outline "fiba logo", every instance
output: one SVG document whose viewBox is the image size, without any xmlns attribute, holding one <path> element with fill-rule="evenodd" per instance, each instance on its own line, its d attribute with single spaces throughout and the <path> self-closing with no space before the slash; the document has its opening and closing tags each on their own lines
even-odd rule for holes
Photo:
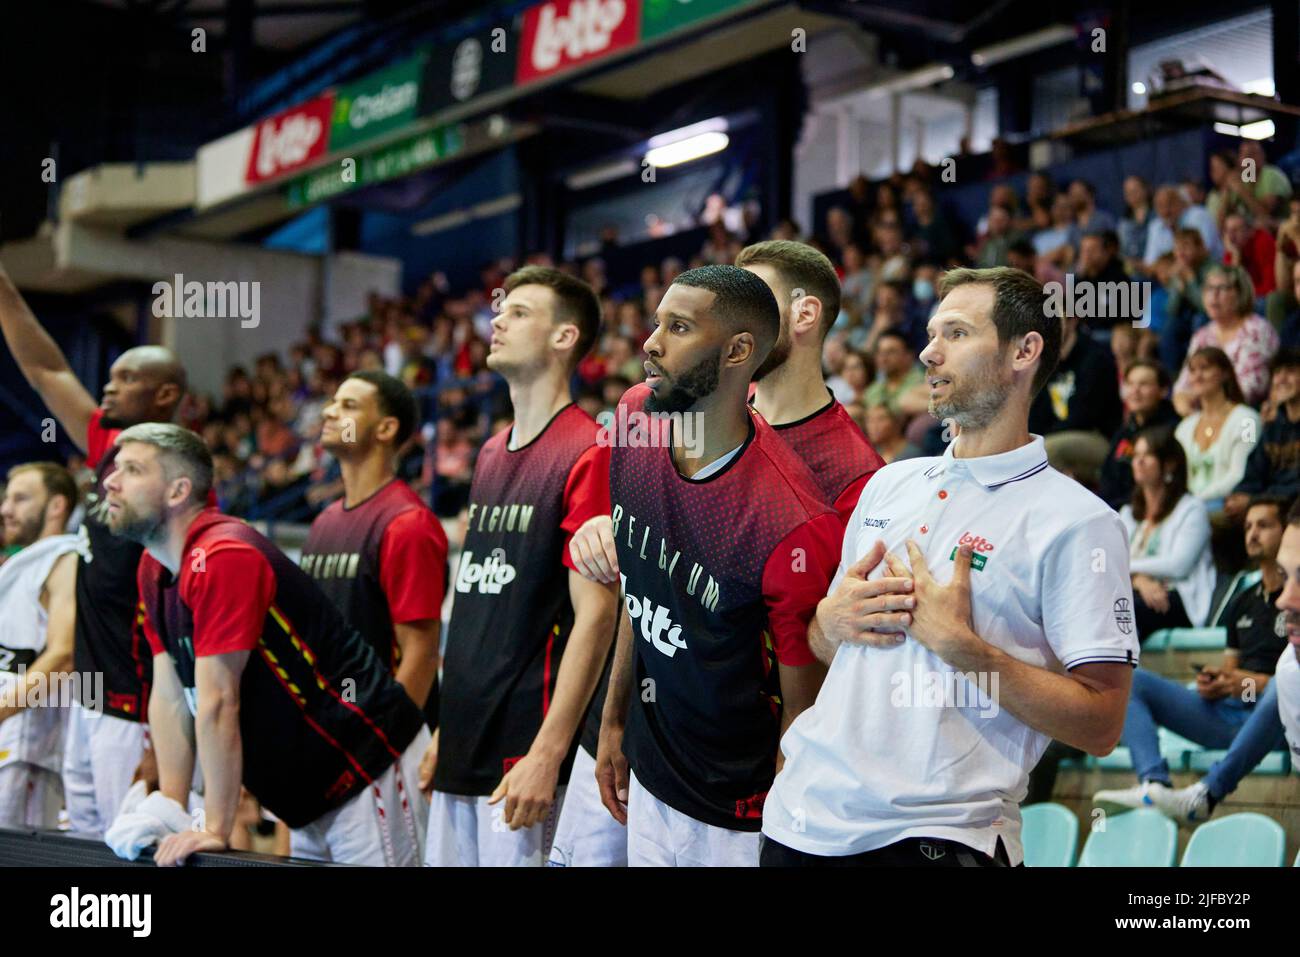
<svg viewBox="0 0 1300 957">
<path fill-rule="evenodd" d="M 454 98 L 460 101 L 468 100 L 477 90 L 480 82 L 483 56 L 481 43 L 472 37 L 460 42 L 453 55 L 451 70 L 451 92 Z"/>
<path fill-rule="evenodd" d="M 656 604 L 647 598 L 639 598 L 630 594 L 625 597 L 630 620 L 635 624 L 639 620 L 642 637 L 662 653 L 671 658 L 675 655 L 677 650 L 686 648 L 685 640 L 681 638 L 681 627 L 673 623 L 665 606 Z"/>
<path fill-rule="evenodd" d="M 469 551 L 465 552 L 459 565 L 455 587 L 458 592 L 467 593 L 472 591 L 477 584 L 478 593 L 499 594 L 505 586 L 516 578 L 516 569 L 506 562 L 504 549 L 496 548 L 482 561 L 475 564 L 473 553 Z"/>
</svg>

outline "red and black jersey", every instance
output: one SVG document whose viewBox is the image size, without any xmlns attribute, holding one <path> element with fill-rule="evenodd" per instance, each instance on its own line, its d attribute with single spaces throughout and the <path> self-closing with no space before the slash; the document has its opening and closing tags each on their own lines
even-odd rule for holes
<svg viewBox="0 0 1300 957">
<path fill-rule="evenodd" d="M 152 661 L 137 616 L 136 570 L 144 549 L 139 544 L 113 535 L 106 524 L 107 514 L 104 480 L 113 470 L 117 449 L 112 444 L 121 430 L 102 426 L 102 410 L 96 409 L 89 422 L 85 463 L 97 473 L 95 487 L 87 494 L 79 546 L 80 555 L 76 586 L 76 603 L 74 660 L 76 670 L 83 675 L 102 674 L 104 683 L 103 712 L 128 720 L 145 721 L 148 690 L 152 675 Z M 100 705 L 83 697 L 81 704 L 87 707 Z M 82 689 L 92 688 L 93 682 L 81 682 Z"/>
<path fill-rule="evenodd" d="M 402 623 L 439 618 L 445 592 L 448 542 L 440 522 L 423 501 L 401 479 L 394 478 L 364 501 L 348 509 L 341 498 L 326 508 L 313 522 L 299 563 L 331 600 L 347 622 L 361 633 L 390 671 L 396 672 L 401 657 L 394 626 Z M 427 718 L 437 721 L 436 683 L 424 708 Z"/>
<path fill-rule="evenodd" d="M 454 600 L 445 651 L 439 718 L 440 738 L 434 788 L 460 795 L 487 795 L 493 791 L 507 769 L 527 753 L 549 708 L 563 652 L 574 620 L 567 579 L 573 566 L 567 547 L 574 532 L 591 517 L 609 513 L 609 449 L 596 443 L 600 426 L 573 403 L 556 414 L 539 435 L 521 449 L 508 449 L 509 428 L 490 438 L 480 453 L 471 485 L 467 532 L 454 583 Z M 567 779 L 572 750 L 561 771 L 561 782 Z"/>
<path fill-rule="evenodd" d="M 179 577 L 175 577 L 146 552 L 139 565 L 138 578 L 146 636 L 154 655 L 167 652 L 194 708 L 196 659 L 238 651 L 251 651 L 240 685 L 240 725 L 243 749 L 243 783 L 269 810 L 291 827 L 302 827 L 349 799 L 385 772 L 411 743 L 423 722 L 422 714 L 360 634 L 348 624 L 312 579 L 276 546 L 241 520 L 207 509 L 195 519 L 187 534 Z"/>
<path fill-rule="evenodd" d="M 659 800 L 699 821 L 735 830 L 756 831 L 760 829 L 762 804 L 774 776 L 781 708 L 778 663 L 799 667 L 814 662 L 806 638 L 807 627 L 839 564 L 842 528 L 838 515 L 825 504 L 810 472 L 760 416 L 750 414 L 751 432 L 742 450 L 721 470 L 698 482 L 681 477 L 667 447 L 614 448 L 611 458 L 611 518 L 634 640 L 634 687 L 624 742 L 625 753 L 640 783 Z M 642 412 L 649 388 L 638 384 L 621 399 L 628 415 Z"/>
<path fill-rule="evenodd" d="M 840 514 L 842 525 L 847 525 L 869 478 L 886 464 L 870 443 L 866 435 L 827 389 L 830 400 L 826 406 L 800 420 L 772 427 L 811 471 L 824 500 Z"/>
</svg>

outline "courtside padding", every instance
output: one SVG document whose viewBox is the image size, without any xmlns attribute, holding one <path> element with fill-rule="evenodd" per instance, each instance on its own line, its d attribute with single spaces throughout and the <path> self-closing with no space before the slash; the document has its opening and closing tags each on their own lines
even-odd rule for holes
<svg viewBox="0 0 1300 957">
<path fill-rule="evenodd" d="M 0 867 L 153 867 L 152 850 L 145 850 L 136 862 L 119 859 L 103 841 L 72 836 L 58 831 L 0 829 Z M 313 861 L 238 851 L 194 854 L 185 866 L 202 867 L 303 867 L 336 866 Z"/>
</svg>

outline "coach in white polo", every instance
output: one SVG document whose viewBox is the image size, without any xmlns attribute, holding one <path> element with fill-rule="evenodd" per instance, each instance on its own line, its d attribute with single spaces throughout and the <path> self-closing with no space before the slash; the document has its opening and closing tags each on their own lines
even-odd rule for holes
<svg viewBox="0 0 1300 957">
<path fill-rule="evenodd" d="M 1118 517 L 1104 502 L 1048 465 L 1042 438 L 1027 432 L 1028 407 L 1058 363 L 1061 319 L 1049 315 L 1042 286 L 1021 270 L 952 270 L 943 277 L 940 306 L 928 325 L 930 343 L 921 354 L 931 390 L 931 411 L 960 430 L 943 457 L 906 460 L 882 468 L 867 485 L 844 535 L 841 566 L 808 632 L 812 650 L 831 667 L 815 704 L 796 719 L 782 740 L 784 766 L 770 790 L 764 812 L 763 866 L 858 865 L 996 866 L 1021 864 L 1019 802 L 1026 796 L 1028 776 L 1052 738 L 1101 756 L 1119 742 L 1137 651 L 1126 537 Z"/>
<path fill-rule="evenodd" d="M 1290 510 L 1276 560 L 1284 575 L 1283 590 L 1275 604 L 1283 612 L 1288 644 L 1279 659 L 1273 680 L 1277 688 L 1279 714 L 1291 752 L 1293 766 L 1300 761 L 1300 502 L 1296 502 Z"/>
</svg>

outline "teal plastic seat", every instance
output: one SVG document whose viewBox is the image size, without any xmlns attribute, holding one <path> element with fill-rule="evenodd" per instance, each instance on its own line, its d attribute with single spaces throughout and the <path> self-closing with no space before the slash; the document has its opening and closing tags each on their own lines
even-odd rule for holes
<svg viewBox="0 0 1300 957">
<path fill-rule="evenodd" d="M 1171 867 L 1175 864 L 1177 841 L 1177 828 L 1173 821 L 1156 811 L 1144 807 L 1124 813 L 1107 815 L 1104 819 L 1104 829 L 1093 830 L 1088 836 L 1078 863 L 1080 867 Z"/>
<path fill-rule="evenodd" d="M 1203 751 L 1203 747 L 1199 744 L 1183 737 L 1163 727 L 1158 727 L 1158 741 L 1161 754 L 1168 765 L 1171 772 L 1180 772 L 1186 769 L 1191 755 Z"/>
<path fill-rule="evenodd" d="M 1026 806 L 1021 809 L 1024 862 L 1026 867 L 1074 867 L 1077 855 L 1078 821 L 1076 815 L 1060 804 L 1046 802 Z"/>
<path fill-rule="evenodd" d="M 1151 633 L 1141 645 L 1141 651 L 1143 654 L 1153 652 L 1162 652 L 1168 649 L 1169 642 L 1172 629 L 1161 629 Z"/>
<path fill-rule="evenodd" d="M 1108 755 L 1095 757 L 1095 767 L 1105 770 L 1120 770 L 1129 771 L 1133 769 L 1130 749 L 1126 746 L 1121 745 L 1114 748 Z"/>
<path fill-rule="evenodd" d="M 1288 773 L 1290 769 L 1289 752 L 1282 750 L 1269 752 L 1251 772 L 1252 774 L 1269 775 L 1283 775 Z M 1206 749 L 1189 753 L 1189 770 L 1203 774 L 1207 773 L 1215 763 L 1223 759 L 1227 755 L 1227 750 L 1213 749 Z"/>
<path fill-rule="evenodd" d="M 1259 813 L 1243 812 L 1207 822 L 1194 831 L 1187 845 L 1181 863 L 1182 867 L 1282 867 L 1285 857 L 1286 837 L 1283 828 L 1274 820 Z"/>
<path fill-rule="evenodd" d="M 1219 650 L 1226 648 L 1227 630 L 1223 627 L 1208 627 L 1204 628 L 1177 628 L 1168 630 L 1168 645 L 1169 650 L 1184 651 Z"/>
</svg>

